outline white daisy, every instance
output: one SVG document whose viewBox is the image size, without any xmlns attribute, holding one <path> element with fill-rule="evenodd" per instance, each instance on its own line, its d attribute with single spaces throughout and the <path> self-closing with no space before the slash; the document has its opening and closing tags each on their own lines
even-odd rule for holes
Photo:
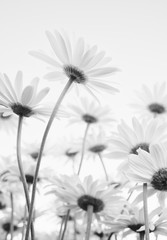
<svg viewBox="0 0 167 240">
<path fill-rule="evenodd" d="M 10 80 L 6 74 L 5 74 L 1 77 L 0 78 L 0 112 L 2 112 L 4 117 L 5 116 L 10 116 L 11 114 L 15 114 L 24 117 L 28 117 L 32 116 L 33 117 L 48 116 L 51 110 L 47 107 L 42 106 L 40 103 L 43 99 L 48 93 L 49 92 L 49 88 L 48 87 L 44 88 L 40 91 L 37 94 L 38 83 L 39 85 L 39 80 L 38 78 L 34 78 L 30 84 L 23 88 L 23 78 L 22 73 L 23 72 L 19 71 L 16 76 L 14 86 L 12 86 L 12 84 Z"/>
<path fill-rule="evenodd" d="M 138 155 L 132 154 L 129 157 L 129 171 L 126 172 L 128 178 L 138 183 L 148 183 L 148 191 L 149 195 L 152 194 L 156 193 L 159 201 L 161 205 L 165 205 L 165 199 L 167 196 L 167 157 L 166 144 L 156 144 L 151 146 L 150 147 L 150 151 L 149 153 L 141 149 L 138 150 Z"/>
<path fill-rule="evenodd" d="M 144 85 L 143 84 L 142 89 L 140 92 L 136 92 L 136 94 L 139 100 L 139 102 L 137 103 L 130 104 L 134 109 L 135 112 L 144 117 L 157 117 L 161 116 L 165 117 L 167 113 L 167 95 L 166 82 L 164 82 L 160 84 L 158 83 L 154 85 L 153 90 L 151 90 L 148 86 Z"/>
<path fill-rule="evenodd" d="M 161 142 L 165 142 L 167 139 L 167 127 L 166 123 L 160 123 L 157 119 L 153 119 L 149 121 L 138 121 L 137 118 L 133 118 L 132 121 L 133 128 L 130 128 L 123 120 L 121 124 L 120 123 L 117 127 L 118 131 L 115 135 L 110 138 L 111 142 L 110 140 L 111 146 L 109 156 L 115 158 L 126 158 L 131 154 L 138 154 L 137 150 L 140 148 L 148 152 L 149 152 L 149 146 L 152 144 Z"/>
<path fill-rule="evenodd" d="M 78 214 L 86 212 L 89 205 L 93 206 L 93 213 L 98 220 L 100 216 L 110 215 L 114 216 L 118 214 L 122 208 L 124 204 L 122 197 L 120 196 L 120 192 L 114 189 L 114 187 L 108 187 L 107 183 L 102 181 L 94 180 L 90 175 L 86 177 L 81 181 L 78 175 L 68 176 L 63 175 L 59 177 L 61 178 L 56 178 L 54 182 L 55 186 L 53 188 L 50 192 L 56 194 L 59 199 L 65 203 L 64 207 L 66 210 L 69 209 L 76 214 Z"/>
<path fill-rule="evenodd" d="M 107 65 L 111 60 L 110 58 L 106 57 L 104 51 L 98 52 L 97 46 L 87 47 L 83 39 L 84 38 L 80 38 L 74 43 L 72 43 L 69 38 L 65 33 L 61 34 L 55 30 L 54 33 L 47 31 L 46 34 L 55 55 L 53 58 L 44 53 L 40 51 L 30 51 L 30 54 L 39 59 L 46 62 L 53 67 L 53 71 L 49 72 L 45 77 L 51 80 L 62 80 L 66 78 L 66 77 L 72 81 L 76 83 L 81 84 L 91 93 L 92 93 L 90 89 L 98 88 L 102 89 L 107 90 L 111 93 L 117 92 L 118 90 L 112 86 L 111 87 L 111 82 L 106 82 L 106 77 L 110 77 L 114 73 L 118 71 L 118 69 Z"/>
</svg>

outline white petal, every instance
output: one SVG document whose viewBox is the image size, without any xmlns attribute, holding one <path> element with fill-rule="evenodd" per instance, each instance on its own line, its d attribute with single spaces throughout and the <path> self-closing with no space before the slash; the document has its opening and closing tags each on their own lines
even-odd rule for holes
<svg viewBox="0 0 167 240">
<path fill-rule="evenodd" d="M 58 69 L 61 65 L 55 60 L 44 53 L 35 51 L 29 51 L 29 54 L 47 63 L 55 67 L 58 67 Z"/>
<path fill-rule="evenodd" d="M 24 105 L 28 105 L 31 100 L 33 95 L 33 91 L 34 91 L 32 86 L 27 86 L 24 90 L 21 97 L 21 103 Z"/>
</svg>

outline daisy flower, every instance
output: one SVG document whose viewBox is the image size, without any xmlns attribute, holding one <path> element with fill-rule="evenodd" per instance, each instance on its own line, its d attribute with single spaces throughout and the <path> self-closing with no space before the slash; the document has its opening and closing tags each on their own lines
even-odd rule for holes
<svg viewBox="0 0 167 240">
<path fill-rule="evenodd" d="M 62 80 L 67 78 L 76 83 L 81 84 L 92 94 L 92 92 L 90 89 L 98 88 L 102 89 L 107 90 L 111 93 L 117 92 L 118 90 L 112 86 L 109 82 L 106 82 L 106 77 L 110 77 L 114 73 L 118 71 L 118 69 L 113 67 L 107 66 L 111 59 L 105 56 L 104 50 L 99 52 L 97 46 L 87 47 L 82 37 L 78 39 L 73 43 L 66 34 L 62 34 L 55 30 L 53 34 L 47 30 L 46 35 L 50 43 L 52 49 L 55 56 L 50 56 L 40 51 L 30 51 L 31 55 L 47 63 L 53 67 L 53 70 L 45 76 L 47 79 L 54 80 Z"/>
<path fill-rule="evenodd" d="M 167 113 L 167 101 L 166 82 L 160 83 L 162 84 L 156 83 L 154 86 L 152 91 L 148 86 L 144 85 L 143 84 L 142 89 L 140 92 L 136 92 L 137 97 L 138 95 L 139 101 L 140 102 L 136 103 L 130 104 L 135 110 L 137 113 L 143 116 L 153 117 L 157 117 L 161 116 L 165 117 Z"/>
<path fill-rule="evenodd" d="M 149 196 L 156 193 L 159 201 L 161 205 L 165 205 L 165 200 L 167 196 L 167 155 L 166 146 L 161 144 L 157 144 L 150 146 L 150 151 L 149 153 L 141 149 L 138 150 L 138 155 L 131 154 L 129 157 L 129 171 L 126 172 L 128 178 L 138 183 L 147 183 L 148 185 L 148 194 Z"/>
<path fill-rule="evenodd" d="M 110 157 L 117 158 L 126 158 L 131 154 L 138 154 L 137 150 L 140 148 L 148 152 L 149 152 L 149 148 L 151 144 L 162 142 L 165 142 L 167 139 L 167 133 L 166 129 L 167 127 L 166 123 L 160 123 L 157 119 L 153 119 L 147 122 L 143 120 L 144 121 L 139 122 L 136 117 L 132 119 L 132 124 L 133 128 L 131 128 L 123 121 L 117 127 L 118 131 L 110 140 L 111 146 L 111 150 L 109 154 Z"/>
<path fill-rule="evenodd" d="M 77 103 L 68 105 L 68 109 L 67 112 L 68 112 L 70 117 L 68 119 L 70 123 L 84 123 L 94 125 L 98 124 L 99 126 L 106 127 L 110 125 L 114 120 L 112 117 L 111 109 L 107 106 L 103 106 L 99 105 L 96 101 L 91 101 L 86 98 L 80 98 L 80 101 L 77 101 Z"/>
<path fill-rule="evenodd" d="M 40 103 L 43 99 L 48 93 L 49 92 L 49 88 L 48 87 L 44 88 L 40 91 L 37 94 L 38 83 L 39 85 L 39 80 L 38 78 L 34 78 L 30 84 L 25 87 L 23 87 L 23 76 L 21 71 L 19 71 L 16 76 L 15 81 L 13 86 L 8 76 L 5 74 L 1 77 L 0 78 L 0 112 L 2 112 L 4 117 L 11 116 L 9 115 L 15 114 L 22 117 L 27 117 L 34 116 L 32 117 L 46 116 L 50 113 L 49 108 L 44 107 Z"/>
<path fill-rule="evenodd" d="M 112 187 L 108 187 L 107 183 L 98 181 L 99 180 L 93 180 L 92 176 L 86 176 L 82 182 L 78 175 L 69 176 L 63 175 L 59 178 L 57 178 L 54 180 L 55 187 L 53 184 L 53 189 L 49 192 L 56 194 L 59 199 L 64 203 L 64 208 L 66 212 L 69 208 L 73 213 L 79 215 L 86 212 L 89 205 L 93 206 L 93 213 L 98 220 L 102 216 L 109 215 L 114 216 L 118 214 L 124 205 L 124 201 L 122 199 L 119 194 L 120 192 L 116 190 Z"/>
</svg>

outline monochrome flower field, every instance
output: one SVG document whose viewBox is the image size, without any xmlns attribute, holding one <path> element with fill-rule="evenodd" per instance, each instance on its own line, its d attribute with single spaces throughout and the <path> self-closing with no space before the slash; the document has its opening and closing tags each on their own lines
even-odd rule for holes
<svg viewBox="0 0 167 240">
<path fill-rule="evenodd" d="M 95 45 L 89 46 L 83 38 L 72 38 L 65 32 L 61 33 L 56 30 L 46 32 L 48 43 L 52 51 L 51 55 L 42 50 L 29 50 L 33 61 L 40 60 L 49 65 L 50 71 L 45 74 L 44 79 L 34 78 L 25 84 L 22 70 L 16 69 L 16 76 L 8 78 L 7 72 L 0 75 L 0 130 L 6 139 L 12 136 L 12 149 L 8 146 L 5 153 L 6 141 L 1 146 L 2 150 L 0 160 L 0 240 L 92 240 L 131 239 L 150 240 L 167 235 L 167 127 L 166 115 L 167 101 L 166 83 L 163 82 L 160 86 L 154 85 L 152 91 L 150 86 L 144 86 L 137 95 L 139 101 L 131 104 L 132 110 L 131 123 L 126 122 L 123 116 L 119 118 L 115 115 L 110 103 L 104 105 L 100 96 L 101 92 L 114 98 L 115 94 L 119 94 L 119 87 L 115 88 L 114 74 L 118 74 L 119 68 L 113 65 L 110 56 Z M 50 102 L 49 98 L 50 90 L 58 92 L 59 97 Z M 63 89 L 56 88 L 58 82 L 63 85 Z M 74 84 L 78 90 L 70 92 Z M 69 92 L 74 100 L 70 102 Z M 38 125 L 43 127 L 39 132 Z M 50 89 L 50 83 L 52 79 L 52 89 Z M 29 142 L 25 136 L 29 134 Z M 88 91 L 85 93 L 82 86 Z"/>
</svg>

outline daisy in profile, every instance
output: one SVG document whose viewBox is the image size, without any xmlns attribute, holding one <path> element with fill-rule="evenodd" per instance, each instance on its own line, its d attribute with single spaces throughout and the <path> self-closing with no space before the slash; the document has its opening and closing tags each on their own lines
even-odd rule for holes
<svg viewBox="0 0 167 240">
<path fill-rule="evenodd" d="M 133 181 L 139 183 L 147 183 L 148 187 L 148 195 L 156 194 L 161 205 L 164 206 L 167 195 L 167 155 L 166 144 L 156 144 L 151 146 L 150 145 L 150 149 L 149 153 L 141 149 L 138 150 L 138 155 L 132 154 L 129 157 L 129 171 L 126 172 L 128 178 Z"/>
<path fill-rule="evenodd" d="M 112 117 L 112 113 L 110 108 L 108 107 L 110 106 L 102 106 L 95 101 L 91 101 L 86 98 L 84 98 L 82 97 L 81 99 L 74 104 L 69 104 L 67 112 L 68 112 L 70 117 L 68 119 L 70 124 L 71 123 L 84 123 L 92 125 L 96 125 L 104 127 L 108 127 L 114 122 L 114 118 Z"/>
<path fill-rule="evenodd" d="M 149 121 L 138 121 L 137 118 L 133 118 L 132 121 L 132 128 L 130 127 L 123 121 L 117 127 L 118 131 L 114 136 L 110 138 L 111 148 L 110 153 L 108 154 L 110 157 L 117 158 L 122 158 L 127 159 L 127 157 L 131 154 L 138 154 L 138 149 L 140 148 L 148 152 L 149 152 L 149 148 L 151 144 L 162 142 L 165 142 L 167 139 L 167 127 L 166 123 L 160 123 L 157 119 L 153 119 Z"/>
<path fill-rule="evenodd" d="M 138 97 L 138 103 L 129 104 L 135 109 L 133 110 L 141 116 L 154 117 L 165 117 L 167 113 L 167 93 L 166 82 L 162 82 L 161 84 L 157 83 L 154 86 L 152 90 L 147 86 L 145 85 L 142 86 L 142 90 L 140 92 L 136 92 L 136 94 Z"/>
<path fill-rule="evenodd" d="M 99 52 L 97 46 L 88 47 L 82 38 L 77 39 L 76 41 L 72 42 L 66 34 L 66 33 L 62 34 L 55 30 L 53 34 L 47 30 L 46 35 L 49 41 L 54 54 L 53 56 L 49 56 L 49 55 L 43 52 L 39 51 L 30 51 L 31 55 L 45 62 L 53 67 L 53 70 L 45 76 L 48 79 L 56 81 L 57 80 L 71 79 L 72 82 L 79 84 L 81 84 L 92 94 L 91 89 L 100 89 L 114 93 L 118 91 L 117 89 L 113 87 L 111 81 L 106 81 L 106 78 L 110 77 L 114 73 L 118 71 L 118 69 L 113 67 L 108 66 L 111 60 L 110 58 L 106 57 L 104 51 Z"/>
<path fill-rule="evenodd" d="M 0 77 L 0 112 L 3 113 L 2 117 L 7 117 L 13 115 L 11 114 L 15 114 L 21 117 L 30 117 L 30 116 L 34 117 L 39 118 L 42 116 L 48 116 L 50 112 L 49 108 L 48 108 L 44 106 L 40 103 L 43 99 L 48 93 L 49 92 L 49 88 L 48 87 L 44 88 L 38 92 L 37 91 L 39 80 L 38 78 L 34 78 L 30 84 L 25 87 L 23 87 L 23 75 L 21 71 L 19 71 L 16 76 L 15 81 L 13 86 L 9 78 L 6 74 Z"/>
</svg>

